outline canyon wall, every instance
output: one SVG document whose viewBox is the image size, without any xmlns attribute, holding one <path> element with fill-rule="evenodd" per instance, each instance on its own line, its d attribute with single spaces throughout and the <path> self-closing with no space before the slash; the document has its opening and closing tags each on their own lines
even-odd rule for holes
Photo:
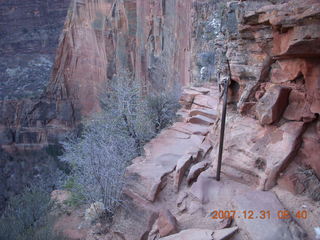
<svg viewBox="0 0 320 240">
<path fill-rule="evenodd" d="M 23 0 L 25 1 L 4 0 L 0 2 L 0 100 L 5 99 L 11 99 L 27 97 L 39 97 L 48 83 L 61 30 L 62 30 L 70 0 L 41 1 Z"/>
<path fill-rule="evenodd" d="M 190 59 L 191 43 L 190 39 L 191 25 L 191 1 L 157 1 L 151 0 L 147 1 L 137 0 L 107 1 L 87 1 L 73 1 L 64 29 L 56 58 L 52 79 L 47 90 L 47 96 L 65 99 L 71 99 L 84 115 L 88 115 L 99 110 L 99 102 L 97 98 L 103 84 L 111 80 L 114 74 L 126 70 L 132 73 L 139 82 L 147 89 L 163 89 L 167 86 L 180 85 L 187 85 L 190 81 Z"/>
<path fill-rule="evenodd" d="M 99 95 L 105 86 L 118 71 L 129 70 L 148 90 L 189 84 L 190 45 L 189 36 L 191 29 L 189 12 L 191 7 L 191 1 L 187 1 L 99 0 L 86 0 L 58 1 L 40 1 L 34 2 L 24 1 L 18 4 L 14 1 L 1 2 L 1 37 L 1 59 L 1 78 L 0 126 L 1 164 L 5 181 L 1 181 L 1 201 L 20 191 L 21 187 L 37 175 L 39 171 L 32 171 L 32 166 L 46 165 L 44 163 L 53 162 L 60 151 L 57 143 L 79 124 L 81 119 L 99 111 Z"/>
<path fill-rule="evenodd" d="M 292 162 L 303 163 L 311 167 L 320 175 L 319 160 L 313 149 L 319 149 L 320 77 L 320 35 L 320 8 L 318 0 L 294 1 L 226 1 L 196 0 L 77 0 L 70 1 L 57 0 L 51 1 L 0 1 L 1 14 L 0 49 L 1 53 L 0 76 L 0 137 L 2 165 L 11 166 L 4 175 L 14 180 L 18 174 L 11 159 L 18 153 L 27 157 L 22 161 L 40 162 L 44 156 L 36 157 L 38 151 L 50 152 L 65 135 L 77 126 L 81 119 L 99 111 L 99 95 L 103 88 L 116 74 L 126 69 L 149 91 L 203 83 L 223 80 L 229 77 L 228 60 L 231 68 L 230 105 L 238 112 L 255 121 L 265 134 L 259 139 L 258 144 L 275 144 L 276 140 L 287 138 L 289 142 L 281 142 L 283 149 L 290 147 L 290 151 L 283 156 L 279 156 L 283 161 L 279 168 L 270 165 L 262 188 L 267 189 L 273 186 L 279 173 Z M 265 164 L 272 149 L 262 152 L 254 150 L 248 154 Z M 19 185 L 3 183 L 1 188 L 8 192 Z M 275 130 L 279 131 L 274 136 L 270 132 Z M 64 21 L 63 32 L 59 33 Z M 297 132 L 289 132 L 295 127 Z M 238 126 L 240 121 L 233 121 Z"/>
</svg>

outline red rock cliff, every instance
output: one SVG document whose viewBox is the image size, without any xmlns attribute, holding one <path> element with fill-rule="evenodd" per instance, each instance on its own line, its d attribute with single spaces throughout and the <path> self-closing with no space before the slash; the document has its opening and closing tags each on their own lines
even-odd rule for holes
<svg viewBox="0 0 320 240">
<path fill-rule="evenodd" d="M 109 1 L 96 1 L 86 0 L 84 1 L 73 1 L 69 12 L 58 50 L 52 78 L 47 91 L 47 95 L 58 98 L 71 98 L 85 115 L 97 110 L 98 106 L 97 96 L 102 83 L 107 81 L 121 68 L 125 68 L 134 73 L 137 79 L 152 88 L 163 88 L 169 85 L 178 84 L 185 85 L 190 82 L 190 73 L 189 69 L 190 61 L 191 1 L 147 1 L 137 0 Z"/>
</svg>

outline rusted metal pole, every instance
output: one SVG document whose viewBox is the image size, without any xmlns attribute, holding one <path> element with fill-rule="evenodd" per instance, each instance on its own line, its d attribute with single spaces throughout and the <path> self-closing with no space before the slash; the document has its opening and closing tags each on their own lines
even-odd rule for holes
<svg viewBox="0 0 320 240">
<path fill-rule="evenodd" d="M 227 107 L 228 95 L 228 90 L 229 82 L 231 78 L 231 74 L 229 62 L 228 60 L 227 62 L 229 70 L 229 76 L 226 82 L 224 83 L 224 87 L 223 92 L 224 90 L 223 97 L 223 106 L 221 120 L 220 134 L 219 149 L 218 156 L 217 171 L 216 180 L 219 181 L 220 181 L 221 168 L 222 162 L 223 147 L 224 141 L 225 126 L 226 116 Z"/>
</svg>

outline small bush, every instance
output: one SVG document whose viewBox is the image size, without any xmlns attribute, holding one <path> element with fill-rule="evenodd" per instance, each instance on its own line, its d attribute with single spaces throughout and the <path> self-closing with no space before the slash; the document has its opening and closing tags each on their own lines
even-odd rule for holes
<svg viewBox="0 0 320 240">
<path fill-rule="evenodd" d="M 176 118 L 176 113 L 179 108 L 180 108 L 179 99 L 179 95 L 174 93 L 175 92 L 163 92 L 165 93 L 153 94 L 149 95 L 146 99 L 147 105 L 147 113 L 149 114 L 150 120 L 154 126 L 155 132 L 158 133 L 163 129 L 172 123 Z"/>
<path fill-rule="evenodd" d="M 124 184 L 124 178 L 125 170 L 131 160 L 141 154 L 144 144 L 152 138 L 165 127 L 172 123 L 175 117 L 175 113 L 178 108 L 178 98 L 173 93 L 166 93 L 152 94 L 149 96 L 142 96 L 141 91 L 141 86 L 134 81 L 128 73 L 124 72 L 114 79 L 101 96 L 101 104 L 103 111 L 84 123 L 84 129 L 80 138 L 71 138 L 62 144 L 65 150 L 65 154 L 59 158 L 64 162 L 69 163 L 72 169 L 70 179 L 68 185 L 76 198 L 83 197 L 84 202 L 88 203 L 99 202 L 103 203 L 108 214 L 109 215 L 113 213 L 116 207 L 122 204 L 122 192 Z"/>
<path fill-rule="evenodd" d="M 21 194 L 11 198 L 3 214 L 0 219 L 0 240 L 59 240 L 64 238 L 53 232 L 53 219 L 50 217 L 49 212 L 52 206 L 50 200 L 50 194 L 38 188 L 29 188 Z"/>
<path fill-rule="evenodd" d="M 82 194 L 83 190 L 79 184 L 75 181 L 74 177 L 70 176 L 66 181 L 64 187 L 63 185 L 64 189 L 65 189 L 71 192 L 71 198 L 67 200 L 66 200 L 65 204 L 66 204 L 71 207 L 76 207 L 80 205 L 85 202 L 85 196 Z"/>
<path fill-rule="evenodd" d="M 312 168 L 300 167 L 299 167 L 297 172 L 300 176 L 302 183 L 306 189 L 306 192 L 311 199 L 315 201 L 320 201 L 320 181 L 317 177 L 316 174 Z"/>
</svg>

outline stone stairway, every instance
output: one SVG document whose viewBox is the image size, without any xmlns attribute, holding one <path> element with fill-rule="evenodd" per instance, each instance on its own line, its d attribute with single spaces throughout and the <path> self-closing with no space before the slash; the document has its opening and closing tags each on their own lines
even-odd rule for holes
<svg viewBox="0 0 320 240">
<path fill-rule="evenodd" d="M 165 180 L 165 176 L 175 171 L 175 181 L 174 185 L 178 189 L 181 182 L 182 178 L 191 165 L 200 161 L 201 156 L 204 156 L 209 150 L 208 143 L 204 141 L 206 136 L 210 130 L 210 126 L 214 123 L 217 118 L 217 114 L 214 107 L 218 102 L 215 92 L 216 89 L 195 88 L 187 90 L 188 96 L 184 95 L 181 102 L 184 106 L 191 105 L 191 109 L 183 109 L 185 115 L 181 114 L 180 122 L 177 122 L 167 129 L 163 130 L 157 137 L 144 146 L 144 155 L 133 161 L 133 164 L 128 167 L 127 172 L 127 183 L 126 191 L 129 195 L 142 197 L 152 202 L 156 199 L 156 196 Z M 197 98 L 197 104 L 193 103 Z M 185 96 L 188 100 L 184 101 Z"/>
<path fill-rule="evenodd" d="M 222 170 L 222 178 L 219 183 L 215 179 L 219 126 L 218 115 L 219 95 L 217 87 L 185 89 L 180 101 L 183 107 L 179 112 L 180 121 L 164 130 L 144 147 L 144 155 L 133 160 L 132 164 L 127 168 L 125 190 L 128 208 L 118 212 L 114 217 L 116 223 L 110 232 L 111 239 L 139 240 L 200 239 L 206 240 L 229 239 L 290 240 L 307 239 L 305 232 L 290 215 L 285 219 L 279 219 L 278 212 L 287 210 L 274 192 L 256 190 L 261 189 L 267 190 L 266 184 L 272 185 L 275 180 L 277 171 L 285 164 L 286 158 L 294 149 L 295 143 L 299 130 L 293 130 L 283 129 L 283 136 L 279 137 L 276 129 L 263 128 L 256 120 L 233 113 L 229 111 L 228 116 Z M 237 211 L 234 218 L 211 218 L 213 211 Z M 276 150 L 268 149 L 268 145 L 276 143 L 280 138 L 280 144 Z M 244 216 L 244 212 L 252 210 L 252 219 Z M 267 212 L 271 216 L 262 219 L 261 212 Z M 122 233 L 121 238 L 115 238 L 114 233 Z"/>
</svg>

